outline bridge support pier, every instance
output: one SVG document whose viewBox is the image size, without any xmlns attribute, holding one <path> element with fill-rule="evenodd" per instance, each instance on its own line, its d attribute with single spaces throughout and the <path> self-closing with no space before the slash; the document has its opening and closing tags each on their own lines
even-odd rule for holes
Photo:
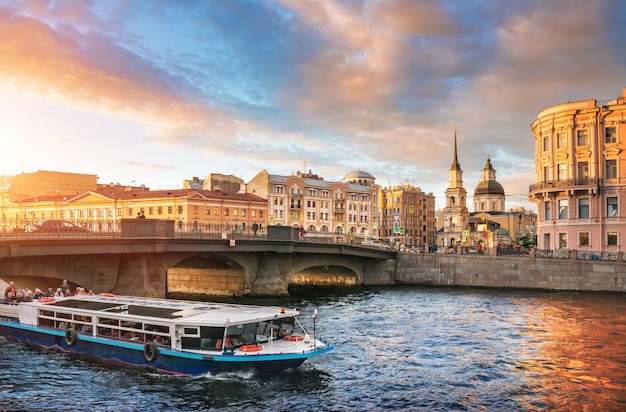
<svg viewBox="0 0 626 412">
<path fill-rule="evenodd" d="M 285 258 L 281 255 L 270 253 L 263 253 L 259 258 L 259 262 L 257 271 L 257 275 L 252 286 L 251 295 L 280 296 L 288 295 L 288 284 L 286 280 L 287 272 L 284 266 Z"/>
</svg>

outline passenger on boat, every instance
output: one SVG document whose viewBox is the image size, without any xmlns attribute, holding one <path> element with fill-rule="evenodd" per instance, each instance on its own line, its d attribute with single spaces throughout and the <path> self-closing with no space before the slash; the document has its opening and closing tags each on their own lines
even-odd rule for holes
<svg viewBox="0 0 626 412">
<path fill-rule="evenodd" d="M 32 297 L 34 298 L 32 299 L 39 299 L 43 297 L 45 297 L 45 295 L 41 289 L 40 288 L 36 288 L 34 293 Z"/>
<path fill-rule="evenodd" d="M 13 294 L 14 297 L 17 293 L 16 289 L 14 285 L 14 281 L 10 281 L 8 286 L 5 290 L 5 294 L 4 292 L 5 297 L 9 295 L 7 294 L 10 292 L 14 293 Z"/>
<path fill-rule="evenodd" d="M 16 297 L 17 302 L 29 302 L 33 299 L 25 295 L 22 291 L 18 291 Z"/>
<path fill-rule="evenodd" d="M 54 297 L 62 297 L 64 296 L 63 289 L 59 287 L 55 293 L 54 292 Z"/>
<path fill-rule="evenodd" d="M 160 346 L 164 346 L 165 345 L 165 341 L 163 337 L 156 335 L 151 341 Z"/>
<path fill-rule="evenodd" d="M 64 296 L 67 289 L 70 289 L 70 287 L 67 280 L 63 280 L 62 284 L 58 287 L 62 290 Z"/>
<path fill-rule="evenodd" d="M 13 292 L 9 291 L 5 297 L 3 301 L 3 303 L 8 304 L 17 304 L 18 302 L 16 296 Z"/>
<path fill-rule="evenodd" d="M 52 288 L 48 288 L 48 290 L 44 297 L 53 297 L 55 296 L 54 289 Z"/>
</svg>

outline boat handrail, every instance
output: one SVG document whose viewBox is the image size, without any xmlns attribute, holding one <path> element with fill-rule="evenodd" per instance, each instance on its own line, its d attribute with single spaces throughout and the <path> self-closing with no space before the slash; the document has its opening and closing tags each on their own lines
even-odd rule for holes
<svg viewBox="0 0 626 412">
<path fill-rule="evenodd" d="M 18 318 L 19 316 L 19 309 L 17 304 L 8 303 L 10 304 L 1 303 L 0 306 L 0 317 L 13 318 Z"/>
</svg>

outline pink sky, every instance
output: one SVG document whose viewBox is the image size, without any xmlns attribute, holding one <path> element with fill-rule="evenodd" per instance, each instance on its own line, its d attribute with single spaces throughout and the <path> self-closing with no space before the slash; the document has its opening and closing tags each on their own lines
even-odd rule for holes
<svg viewBox="0 0 626 412">
<path fill-rule="evenodd" d="M 530 125 L 540 110 L 561 102 L 589 99 L 607 100 L 620 96 L 626 83 L 626 58 L 624 51 L 626 3 L 618 1 L 555 0 L 551 1 L 335 1 L 313 0 L 197 2 L 121 1 L 8 1 L 0 2 L 0 137 L 0 174 L 53 170 L 99 175 L 99 183 L 134 181 L 154 189 L 179 188 L 183 180 L 212 173 L 234 174 L 247 181 L 262 169 L 282 175 L 310 169 L 327 180 L 341 180 L 346 173 L 360 168 L 374 175 L 382 186 L 410 183 L 434 194 L 441 208 L 451 163 L 454 128 L 458 130 L 459 158 L 467 191 L 472 194 L 488 155 L 508 196 L 507 206 L 530 206 L 525 195 L 534 180 L 534 142 Z"/>
</svg>

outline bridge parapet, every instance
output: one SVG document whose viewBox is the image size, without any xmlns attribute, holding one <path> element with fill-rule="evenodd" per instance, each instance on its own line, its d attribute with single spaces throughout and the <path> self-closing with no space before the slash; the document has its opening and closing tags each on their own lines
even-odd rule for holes
<svg viewBox="0 0 626 412">
<path fill-rule="evenodd" d="M 174 226 L 174 220 L 152 219 L 134 218 L 136 219 L 121 219 L 121 237 L 174 237 L 175 233 Z"/>
</svg>

